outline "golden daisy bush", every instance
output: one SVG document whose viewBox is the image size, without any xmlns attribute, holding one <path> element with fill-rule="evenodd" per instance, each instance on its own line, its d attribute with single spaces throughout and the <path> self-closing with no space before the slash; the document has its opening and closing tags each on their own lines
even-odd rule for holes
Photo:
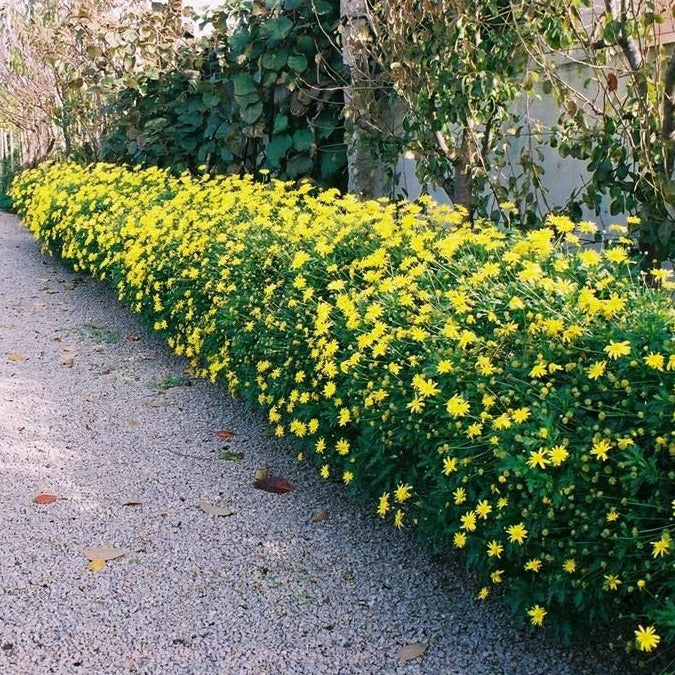
<svg viewBox="0 0 675 675">
<path fill-rule="evenodd" d="M 523 623 L 569 630 L 627 616 L 623 640 L 646 652 L 672 644 L 675 622 L 673 559 L 673 485 L 675 374 L 673 283 L 666 274 L 650 275 L 651 287 L 620 241 L 584 246 L 581 235 L 596 228 L 587 222 L 578 228 L 563 216 L 551 216 L 545 228 L 524 232 L 500 229 L 489 223 L 468 224 L 464 211 L 423 200 L 413 203 L 363 201 L 305 184 L 255 183 L 251 178 L 173 176 L 162 170 L 65 163 L 38 167 L 19 176 L 10 191 L 17 210 L 43 247 L 73 266 L 113 285 L 119 297 L 166 338 L 173 351 L 188 358 L 197 372 L 263 408 L 276 435 L 291 437 L 294 452 L 315 459 L 318 474 L 369 500 L 375 513 L 399 527 L 415 527 L 439 550 L 460 549 L 481 580 L 483 598 L 496 583 Z"/>
</svg>

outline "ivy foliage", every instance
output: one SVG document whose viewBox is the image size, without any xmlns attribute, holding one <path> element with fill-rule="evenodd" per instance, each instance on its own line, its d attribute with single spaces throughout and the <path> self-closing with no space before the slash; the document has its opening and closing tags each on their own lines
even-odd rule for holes
<svg viewBox="0 0 675 675">
<path fill-rule="evenodd" d="M 310 177 L 322 185 L 345 188 L 347 163 L 342 118 L 342 57 L 331 36 L 335 36 L 340 13 L 335 3 L 319 0 L 258 0 L 224 6 L 210 17 L 212 33 L 198 41 L 195 49 L 186 51 L 181 68 L 137 80 L 136 84 L 121 91 L 109 108 L 110 120 L 103 144 L 103 157 L 117 161 L 195 171 L 204 165 L 210 173 L 259 173 L 262 169 L 283 180 Z"/>
</svg>

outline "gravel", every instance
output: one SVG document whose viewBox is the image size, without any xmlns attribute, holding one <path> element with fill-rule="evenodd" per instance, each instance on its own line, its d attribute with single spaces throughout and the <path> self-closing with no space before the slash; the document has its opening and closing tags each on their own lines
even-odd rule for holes
<svg viewBox="0 0 675 675">
<path fill-rule="evenodd" d="M 513 627 L 509 612 L 497 599 L 475 600 L 478 587 L 452 551 L 442 561 L 427 555 L 409 532 L 399 532 L 350 499 L 340 487 L 321 480 L 311 466 L 296 462 L 292 448 L 268 436 L 262 417 L 211 384 L 185 377 L 187 365 L 141 326 L 104 285 L 67 270 L 59 261 L 46 257 L 15 217 L 0 213 L 0 586 L 0 674 L 53 673 L 338 674 L 627 673 L 626 660 L 591 639 L 564 649 L 542 633 Z M 284 496 L 252 489 L 253 474 L 262 466 L 289 479 L 297 488 Z M 101 544 L 129 550 L 97 573 L 88 569 L 84 550 Z M 200 499 L 230 507 L 237 512 L 228 518 L 209 515 L 198 507 Z M 413 643 L 429 644 L 426 653 L 406 663 L 399 659 L 400 648 Z M 54 504 L 38 505 L 31 500 L 42 491 L 61 497 Z M 218 459 L 224 445 L 245 456 L 239 462 Z M 236 431 L 230 442 L 215 436 L 220 428 Z M 311 515 L 326 510 L 330 519 L 312 523 Z M 132 498 L 141 505 L 123 505 Z"/>
</svg>

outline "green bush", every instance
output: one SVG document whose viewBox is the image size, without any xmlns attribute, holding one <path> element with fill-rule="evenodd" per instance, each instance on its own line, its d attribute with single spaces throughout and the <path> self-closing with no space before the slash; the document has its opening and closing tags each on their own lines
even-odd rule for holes
<svg viewBox="0 0 675 675">
<path fill-rule="evenodd" d="M 344 69 L 341 53 L 334 42 L 339 16 L 339 5 L 321 0 L 269 0 L 265 3 L 236 3 L 213 14 L 214 34 L 197 42 L 195 48 L 185 53 L 181 70 L 140 78 L 135 87 L 122 90 L 108 109 L 108 126 L 103 138 L 102 158 L 131 164 L 152 165 L 196 172 L 200 166 L 213 173 L 267 172 L 284 179 L 310 177 L 321 185 L 346 189 L 347 166 L 344 139 L 342 82 Z"/>
<path fill-rule="evenodd" d="M 462 211 L 423 202 L 406 205 L 369 201 L 276 181 L 264 186 L 246 178 L 173 177 L 156 169 L 132 172 L 106 164 L 85 168 L 69 164 L 36 169 L 21 176 L 11 192 L 25 223 L 49 251 L 116 287 L 119 297 L 166 336 L 175 353 L 187 355 L 200 375 L 225 383 L 232 392 L 264 407 L 277 435 L 291 435 L 302 459 L 312 457 L 322 478 L 342 481 L 355 493 L 373 501 L 373 509 L 398 527 L 417 527 L 440 550 L 457 547 L 484 582 L 479 598 L 499 588 L 522 621 L 564 630 L 611 622 L 614 634 L 623 627 L 617 616 L 626 617 L 631 627 L 621 638 L 645 651 L 671 645 L 675 626 L 673 558 L 673 428 L 675 357 L 670 272 L 655 270 L 657 288 L 645 287 L 628 254 L 629 243 L 621 229 L 599 249 L 583 245 L 580 236 L 596 234 L 594 224 L 582 223 L 578 232 L 566 217 L 549 216 L 548 228 L 527 233 L 498 230 L 489 223 L 468 227 Z"/>
</svg>

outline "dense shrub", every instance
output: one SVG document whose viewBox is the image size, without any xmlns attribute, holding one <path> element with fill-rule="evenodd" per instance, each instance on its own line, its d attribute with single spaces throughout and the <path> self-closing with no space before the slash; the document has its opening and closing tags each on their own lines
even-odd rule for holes
<svg viewBox="0 0 675 675">
<path fill-rule="evenodd" d="M 201 375 L 227 384 L 232 392 L 263 406 L 278 436 L 291 435 L 303 458 L 314 458 L 322 478 L 339 480 L 373 501 L 373 510 L 399 527 L 417 526 L 440 549 L 459 548 L 485 584 L 478 597 L 500 588 L 523 621 L 569 629 L 614 620 L 620 613 L 632 620 L 630 644 L 646 650 L 672 642 L 675 614 L 673 604 L 673 429 L 675 357 L 670 273 L 655 271 L 656 288 L 644 287 L 626 251 L 630 243 L 617 226 L 615 239 L 599 248 L 584 246 L 579 236 L 595 234 L 595 225 L 583 222 L 577 235 L 569 219 L 551 215 L 548 228 L 526 233 L 500 231 L 489 224 L 467 227 L 462 211 L 425 202 L 397 205 L 382 201 L 359 202 L 350 196 L 279 182 L 263 185 L 246 178 L 173 177 L 157 169 L 132 172 L 106 164 L 88 168 L 68 164 L 29 171 L 13 185 L 13 198 L 28 227 L 50 252 L 115 286 L 120 298 L 166 336 L 175 353 L 187 355 Z"/>
<path fill-rule="evenodd" d="M 344 72 L 341 53 L 334 42 L 339 19 L 339 5 L 321 0 L 271 0 L 266 3 L 232 3 L 212 14 L 213 33 L 194 41 L 192 48 L 184 50 L 179 69 L 137 77 L 135 86 L 121 90 L 109 106 L 101 154 L 106 160 L 194 171 L 203 166 L 212 173 L 254 173 L 264 169 L 280 179 L 310 177 L 323 186 L 346 189 L 347 164 L 342 115 Z"/>
</svg>

